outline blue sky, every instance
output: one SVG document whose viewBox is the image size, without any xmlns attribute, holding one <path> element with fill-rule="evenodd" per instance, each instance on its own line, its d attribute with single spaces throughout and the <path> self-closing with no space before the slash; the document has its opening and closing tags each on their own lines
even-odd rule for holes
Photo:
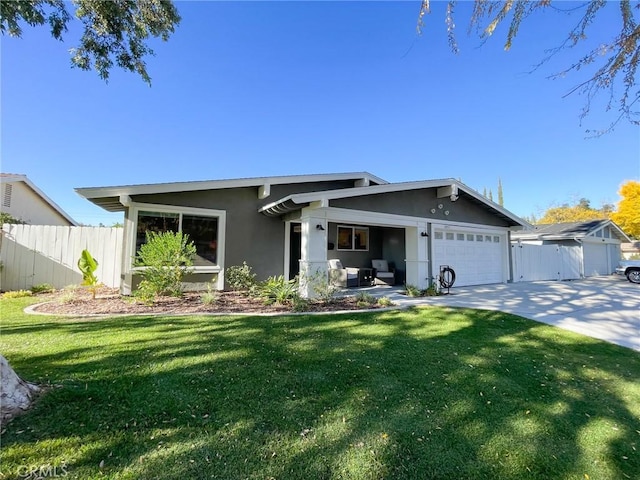
<svg viewBox="0 0 640 480">
<path fill-rule="evenodd" d="M 452 54 L 447 43 L 443 2 L 434 2 L 422 36 L 415 34 L 420 1 L 404 2 L 176 2 L 183 21 L 168 42 L 152 42 L 157 56 L 147 59 L 152 87 L 133 74 L 114 70 L 107 84 L 94 73 L 70 68 L 68 49 L 74 46 L 78 28 L 71 29 L 64 43 L 53 40 L 45 28 L 25 28 L 21 39 L 2 37 L 2 172 L 25 174 L 78 222 L 109 225 L 121 219 L 121 214 L 109 214 L 77 195 L 73 188 L 82 187 L 298 174 L 368 171 L 391 182 L 454 177 L 480 192 L 491 189 L 496 199 L 498 177 L 502 180 L 506 208 L 521 216 L 537 214 L 552 205 L 588 198 L 594 206 L 617 202 L 620 183 L 640 179 L 640 130 L 624 121 L 609 135 L 587 140 L 584 130 L 606 128 L 616 115 L 597 104 L 581 126 L 579 116 L 585 97 L 565 94 L 586 78 L 579 72 L 554 81 L 546 78 L 574 61 L 582 50 L 563 53 L 531 73 L 532 67 L 545 57 L 545 50 L 559 45 L 578 17 L 551 10 L 524 23 L 511 51 L 503 50 L 504 27 L 486 43 L 466 33 L 471 3 L 459 2 L 456 14 L 460 54 Z M 589 42 L 607 40 L 618 25 L 613 1 L 590 30 Z M 569 9 L 579 3 L 560 2 L 559 7 Z"/>
</svg>

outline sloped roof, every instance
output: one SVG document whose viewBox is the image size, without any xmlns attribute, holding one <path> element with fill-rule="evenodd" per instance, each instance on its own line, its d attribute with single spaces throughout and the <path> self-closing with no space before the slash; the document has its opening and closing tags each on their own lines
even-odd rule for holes
<svg viewBox="0 0 640 480">
<path fill-rule="evenodd" d="M 284 184 L 330 181 L 351 180 L 367 185 L 387 184 L 388 182 L 367 172 L 351 172 L 347 173 L 317 174 L 281 176 L 252 177 L 248 178 L 164 183 L 99 187 L 93 187 L 75 188 L 76 192 L 93 203 L 109 211 L 121 211 L 125 208 L 120 201 L 121 196 L 166 193 L 248 187 L 257 187 Z"/>
<path fill-rule="evenodd" d="M 270 216 L 278 216 L 301 208 L 313 202 L 385 193 L 431 188 L 440 188 L 451 187 L 455 188 L 457 195 L 464 194 L 469 200 L 490 210 L 495 215 L 505 220 L 512 226 L 531 227 L 531 225 L 496 203 L 490 200 L 464 184 L 452 178 L 429 180 L 407 182 L 389 183 L 382 185 L 325 191 L 296 194 L 290 195 L 262 207 L 259 211 Z"/>
<path fill-rule="evenodd" d="M 0 173 L 0 183 L 9 183 L 22 182 L 28 187 L 46 203 L 69 222 L 72 226 L 76 226 L 79 224 L 73 219 L 58 205 L 41 190 L 23 174 Z"/>
<path fill-rule="evenodd" d="M 535 225 L 533 229 L 516 232 L 512 234 L 512 240 L 560 240 L 581 239 L 608 225 L 620 240 L 625 241 L 630 241 L 628 237 L 613 221 L 606 219 L 601 219 L 582 222 L 570 222 L 551 224 L 545 224 Z"/>
</svg>

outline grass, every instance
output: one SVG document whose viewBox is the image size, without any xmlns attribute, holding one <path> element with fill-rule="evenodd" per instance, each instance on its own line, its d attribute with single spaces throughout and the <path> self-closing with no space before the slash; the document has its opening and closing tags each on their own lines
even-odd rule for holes
<svg viewBox="0 0 640 480">
<path fill-rule="evenodd" d="M 2 321 L 0 349 L 21 377 L 54 386 L 29 413 L 10 422 L 2 436 L 1 468 L 4 478 L 26 478 L 25 472 L 37 470 L 71 479 L 383 479 L 636 479 L 640 468 L 640 356 L 637 352 L 499 312 L 436 308 L 322 316 L 136 317 L 95 320 L 26 316 L 21 309 L 35 298 L 1 299 Z"/>
</svg>

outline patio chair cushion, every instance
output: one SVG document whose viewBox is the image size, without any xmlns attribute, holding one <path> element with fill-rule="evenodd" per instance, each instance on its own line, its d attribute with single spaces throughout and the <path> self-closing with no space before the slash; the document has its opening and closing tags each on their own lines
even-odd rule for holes
<svg viewBox="0 0 640 480">
<path fill-rule="evenodd" d="M 372 261 L 372 267 L 374 270 L 374 283 L 377 285 L 395 285 L 395 271 L 389 268 L 387 261 L 382 259 L 376 259 Z"/>
</svg>

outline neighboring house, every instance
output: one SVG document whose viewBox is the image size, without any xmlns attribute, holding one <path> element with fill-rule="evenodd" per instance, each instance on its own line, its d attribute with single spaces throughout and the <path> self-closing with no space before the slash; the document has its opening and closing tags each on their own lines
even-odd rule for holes
<svg viewBox="0 0 640 480">
<path fill-rule="evenodd" d="M 122 293 L 129 293 L 138 280 L 132 261 L 148 230 L 175 230 L 188 233 L 197 247 L 197 257 L 192 281 L 214 281 L 217 289 L 224 289 L 224 268 L 248 262 L 260 280 L 276 274 L 291 278 L 302 272 L 326 280 L 328 259 L 340 259 L 344 266 L 370 268 L 372 259 L 385 259 L 395 268 L 397 284 L 407 283 L 424 289 L 436 278 L 442 265 L 450 265 L 457 274 L 456 286 L 507 282 L 511 280 L 510 251 L 510 231 L 531 226 L 513 214 L 460 182 L 452 179 L 391 183 L 365 172 L 357 173 L 323 174 L 88 188 L 75 189 L 80 195 L 109 211 L 125 212 Z M 302 295 L 312 295 L 311 288 L 303 282 Z"/>
<path fill-rule="evenodd" d="M 640 259 L 640 241 L 633 241 L 629 242 L 621 243 L 621 248 L 622 258 L 627 259 Z"/>
<path fill-rule="evenodd" d="M 559 256 L 558 265 L 554 265 L 557 271 L 565 274 L 560 273 L 558 279 L 566 279 L 605 275 L 613 273 L 621 257 L 621 242 L 630 242 L 629 238 L 612 220 L 594 220 L 585 222 L 573 222 L 553 224 L 535 225 L 533 229 L 516 232 L 512 235 L 511 239 L 513 246 L 522 245 L 557 246 L 559 253 L 563 248 L 567 254 Z M 527 276 L 526 271 L 521 274 Z"/>
<path fill-rule="evenodd" d="M 72 218 L 28 179 L 26 175 L 0 173 L 0 210 L 25 223 L 33 225 L 45 225 L 76 226 L 77 224 Z"/>
</svg>

